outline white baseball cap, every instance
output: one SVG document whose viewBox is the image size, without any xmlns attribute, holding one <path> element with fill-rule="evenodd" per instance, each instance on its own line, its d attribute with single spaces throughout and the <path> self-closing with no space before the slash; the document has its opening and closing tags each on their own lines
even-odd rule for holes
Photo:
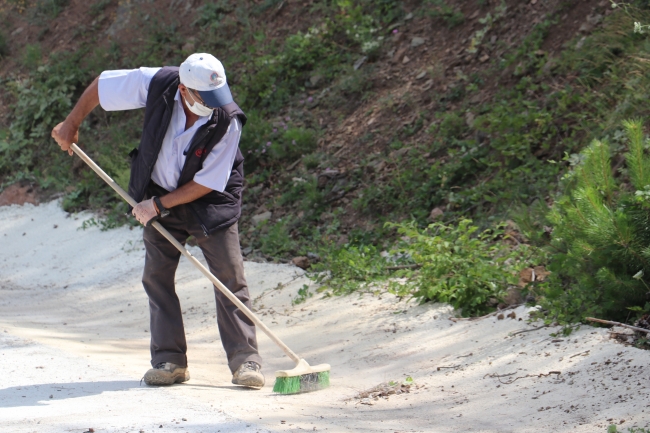
<svg viewBox="0 0 650 433">
<path fill-rule="evenodd" d="M 213 108 L 218 108 L 234 101 L 227 83 L 225 71 L 221 62 L 212 55 L 207 53 L 196 53 L 191 55 L 180 65 L 179 74 L 181 83 L 192 90 L 196 90 L 207 105 Z"/>
</svg>

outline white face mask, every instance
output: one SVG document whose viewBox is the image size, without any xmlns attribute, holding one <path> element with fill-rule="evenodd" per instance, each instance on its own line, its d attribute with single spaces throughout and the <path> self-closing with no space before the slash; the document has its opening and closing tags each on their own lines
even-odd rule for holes
<svg viewBox="0 0 650 433">
<path fill-rule="evenodd" d="M 193 113 L 201 117 L 203 117 L 211 115 L 213 111 L 213 109 L 200 104 L 196 101 L 193 105 L 189 105 L 188 98 L 183 98 L 185 101 L 185 103 L 189 110 Z"/>
</svg>

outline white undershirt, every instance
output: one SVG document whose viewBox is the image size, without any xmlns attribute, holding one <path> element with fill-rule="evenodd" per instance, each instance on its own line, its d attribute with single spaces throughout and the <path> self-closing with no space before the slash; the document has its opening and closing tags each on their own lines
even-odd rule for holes
<svg viewBox="0 0 650 433">
<path fill-rule="evenodd" d="M 199 117 L 192 127 L 185 130 L 186 117 L 182 106 L 183 102 L 178 89 L 175 95 L 171 121 L 165 135 L 160 152 L 152 173 L 152 181 L 169 191 L 175 190 L 186 158 L 183 152 L 187 150 L 196 131 L 209 120 L 209 116 Z M 116 111 L 145 108 L 149 85 L 153 77 L 160 68 L 142 67 L 138 69 L 105 71 L 99 76 L 99 97 L 102 108 L 107 111 Z M 235 116 L 231 121 L 226 134 L 214 147 L 206 158 L 200 171 L 195 174 L 193 180 L 201 185 L 220 192 L 224 191 L 230 175 L 238 147 L 242 129 L 239 119 Z"/>
</svg>

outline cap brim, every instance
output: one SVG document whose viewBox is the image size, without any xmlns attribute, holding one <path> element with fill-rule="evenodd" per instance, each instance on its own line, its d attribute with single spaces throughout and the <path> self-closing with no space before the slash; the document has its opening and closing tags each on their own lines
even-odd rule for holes
<svg viewBox="0 0 650 433">
<path fill-rule="evenodd" d="M 218 108 L 233 102 L 233 98 L 230 90 L 227 83 L 223 85 L 223 86 L 215 90 L 207 91 L 197 91 L 207 106 L 214 108 Z"/>
</svg>

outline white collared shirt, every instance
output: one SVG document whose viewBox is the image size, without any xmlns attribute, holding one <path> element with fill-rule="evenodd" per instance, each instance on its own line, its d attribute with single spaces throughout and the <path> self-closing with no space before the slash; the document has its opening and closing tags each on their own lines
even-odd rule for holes
<svg viewBox="0 0 650 433">
<path fill-rule="evenodd" d="M 183 102 L 179 90 L 175 95 L 171 121 L 165 135 L 152 175 L 152 181 L 169 191 L 175 190 L 186 158 L 183 153 L 187 150 L 196 131 L 209 120 L 209 116 L 199 117 L 192 127 L 185 130 L 186 117 L 182 106 Z M 160 68 L 141 67 L 140 69 L 103 71 L 99 78 L 99 97 L 102 108 L 107 111 L 116 111 L 143 108 L 146 104 L 149 85 L 153 77 Z M 224 191 L 229 178 L 237 151 L 242 129 L 239 119 L 234 116 L 225 135 L 214 147 L 204 161 L 202 168 L 192 179 L 197 183 L 220 192 Z"/>
</svg>

